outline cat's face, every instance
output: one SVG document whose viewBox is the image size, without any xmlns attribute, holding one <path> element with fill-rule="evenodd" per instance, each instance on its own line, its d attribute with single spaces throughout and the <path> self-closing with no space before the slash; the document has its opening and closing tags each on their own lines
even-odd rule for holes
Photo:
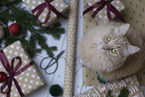
<svg viewBox="0 0 145 97">
<path fill-rule="evenodd" d="M 123 65 L 123 64 L 129 55 L 133 54 L 139 51 L 139 48 L 135 46 L 132 46 L 125 36 L 125 34 L 126 34 L 128 30 L 130 25 L 129 24 L 125 24 L 118 27 L 109 27 L 105 29 L 104 28 L 105 33 L 102 38 L 102 39 L 98 45 L 98 50 L 102 56 L 103 57 L 108 60 L 108 64 L 106 61 L 107 66 L 106 70 L 109 72 L 117 68 L 118 68 Z M 104 62 L 104 65 L 101 66 L 106 66 Z"/>
</svg>

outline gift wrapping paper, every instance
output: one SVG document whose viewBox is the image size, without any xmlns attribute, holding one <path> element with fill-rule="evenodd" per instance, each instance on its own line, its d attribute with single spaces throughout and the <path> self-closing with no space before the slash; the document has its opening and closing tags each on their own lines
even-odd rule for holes
<svg viewBox="0 0 145 97">
<path fill-rule="evenodd" d="M 101 19 L 104 23 L 105 23 L 109 21 L 107 15 L 107 11 L 105 6 L 100 12 L 98 12 L 97 16 L 96 14 L 97 18 Z M 125 7 L 123 3 L 121 2 L 119 1 L 121 0 L 115 0 L 110 3 L 120 12 L 121 11 L 125 8 Z M 90 6 L 96 3 L 97 2 L 101 1 L 99 0 L 86 0 L 86 3 Z M 115 16 L 111 11 L 111 15 L 113 19 Z M 94 12 L 96 9 L 93 9 Z M 85 6 L 85 8 L 86 8 L 86 7 Z"/>
<path fill-rule="evenodd" d="M 145 39 L 145 5 L 144 7 L 145 3 L 145 0 L 121 0 L 124 4 L 126 6 L 125 10 L 122 11 L 122 15 L 124 16 L 126 22 L 130 23 L 131 25 L 135 27 L 135 29 L 140 30 L 141 33 L 144 39 Z M 136 74 L 139 82 L 141 86 L 145 86 L 145 64 L 144 62 L 142 69 Z"/>
<path fill-rule="evenodd" d="M 69 11 L 70 13 L 69 14 L 67 32 L 67 42 L 66 53 L 66 57 L 65 72 L 64 87 L 64 93 L 63 97 L 72 97 L 73 93 L 74 74 L 75 70 L 74 71 L 75 67 L 75 53 L 76 49 L 75 51 L 76 47 L 76 37 L 77 27 L 76 29 L 77 25 L 77 16 L 78 4 L 78 0 L 70 0 L 69 3 L 70 10 Z"/>
<path fill-rule="evenodd" d="M 145 1 L 143 0 L 120 0 L 124 5 L 125 6 L 124 10 L 121 11 L 121 13 L 125 20 L 125 22 L 129 23 L 134 27 L 136 28 L 134 29 L 140 30 L 141 33 L 144 38 L 145 38 L 145 19 L 144 15 L 145 11 L 145 5 L 144 7 Z M 83 85 L 86 86 L 91 86 L 98 85 L 97 74 L 96 72 L 92 71 L 89 69 L 84 67 L 83 70 Z M 87 31 L 88 30 L 98 25 L 98 19 L 97 21 L 98 17 L 97 19 L 90 18 L 89 14 L 87 14 L 84 16 L 83 23 L 84 21 L 83 26 L 83 31 L 84 35 Z M 145 86 L 145 62 L 142 68 L 136 75 L 141 86 Z M 85 3 L 84 6 L 86 6 L 86 2 L 83 3 Z M 89 1 L 91 0 L 87 0 Z"/>
<path fill-rule="evenodd" d="M 83 86 L 95 86 L 99 84 L 99 81 L 97 76 L 97 72 L 91 70 L 91 69 L 84 67 L 83 68 Z"/>
<path fill-rule="evenodd" d="M 54 0 L 54 1 L 50 3 L 60 12 L 64 13 L 67 9 L 68 5 L 67 6 L 63 0 Z M 30 8 L 28 9 L 32 10 L 39 5 L 45 2 L 43 1 L 45 0 L 21 0 Z M 44 26 L 48 26 L 57 19 L 57 15 L 53 12 L 51 11 L 49 20 L 45 23 L 42 25 Z M 42 23 L 44 22 L 47 15 L 48 11 L 48 10 L 46 7 L 40 16 L 39 16 L 38 20 Z M 35 15 L 37 14 L 35 13 L 34 13 Z"/>
<path fill-rule="evenodd" d="M 19 84 L 21 88 L 23 93 L 25 94 L 23 95 L 26 95 L 31 92 L 40 87 L 44 85 L 44 81 L 43 80 L 38 72 L 38 71 L 35 66 L 35 64 L 34 64 L 31 66 L 26 70 L 20 74 L 21 75 L 15 76 L 15 77 Z M 31 62 L 31 60 L 29 56 L 22 46 L 20 42 L 21 41 L 16 41 L 16 42 L 3 49 L 3 51 L 9 63 L 11 63 L 11 61 L 14 57 L 19 56 L 21 57 L 22 63 L 21 67 L 20 68 L 24 67 L 26 65 Z M 15 86 L 14 82 L 12 82 L 11 93 L 11 97 L 20 97 L 19 93 L 18 92 L 16 87 Z M 5 72 L 7 75 L 7 72 L 3 66 L 1 62 L 0 63 L 0 71 Z M 6 95 L 5 94 L 1 94 L 0 92 L 0 97 L 6 97 Z M 3 83 L 0 83 L 0 87 L 2 84 Z"/>
<path fill-rule="evenodd" d="M 101 86 L 101 84 L 97 86 L 90 90 L 76 96 L 73 97 L 106 97 L 108 90 L 111 90 L 112 92 L 112 96 L 114 97 L 118 97 L 122 88 L 126 87 L 129 91 L 129 96 L 127 97 L 144 97 L 141 91 L 137 78 L 135 75 L 132 76 L 122 80 L 117 81 L 112 83 L 108 83 L 104 85 L 103 83 Z"/>
</svg>

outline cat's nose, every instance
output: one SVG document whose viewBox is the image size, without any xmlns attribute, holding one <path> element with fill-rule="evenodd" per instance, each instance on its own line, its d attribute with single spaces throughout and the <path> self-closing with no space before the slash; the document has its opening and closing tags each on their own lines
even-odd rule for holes
<svg viewBox="0 0 145 97">
<path fill-rule="evenodd" d="M 104 45 L 103 44 L 102 49 L 106 50 L 110 50 L 110 47 L 108 45 Z"/>
</svg>

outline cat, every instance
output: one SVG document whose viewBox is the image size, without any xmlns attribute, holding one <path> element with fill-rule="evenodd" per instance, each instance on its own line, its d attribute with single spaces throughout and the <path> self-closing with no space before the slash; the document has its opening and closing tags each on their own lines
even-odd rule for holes
<svg viewBox="0 0 145 97">
<path fill-rule="evenodd" d="M 91 68 L 93 70 L 97 71 L 100 77 L 104 79 L 106 81 L 111 81 L 123 78 L 135 73 L 141 68 L 144 61 L 145 50 L 144 49 L 144 42 L 141 35 L 140 36 L 140 32 L 136 30 L 129 24 L 114 22 L 113 22 L 106 24 L 102 24 L 98 26 L 95 28 L 89 30 L 83 37 L 80 43 L 79 48 L 79 53 L 84 65 L 87 67 Z"/>
</svg>

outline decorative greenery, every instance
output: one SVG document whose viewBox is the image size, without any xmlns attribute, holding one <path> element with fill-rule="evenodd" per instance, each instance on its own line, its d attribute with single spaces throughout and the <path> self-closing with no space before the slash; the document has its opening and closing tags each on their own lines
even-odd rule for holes
<svg viewBox="0 0 145 97">
<path fill-rule="evenodd" d="M 110 89 L 107 93 L 107 96 L 105 97 L 114 97 L 112 95 L 112 91 Z"/>
<path fill-rule="evenodd" d="M 5 31 L 5 35 L 4 39 L 0 40 L 0 49 L 2 49 L 4 44 L 4 48 L 5 47 L 17 40 L 21 41 L 24 45 L 29 54 L 33 57 L 38 53 L 40 53 L 43 49 L 46 50 L 47 54 L 51 57 L 53 57 L 53 51 L 56 51 L 57 49 L 57 47 L 55 46 L 51 46 L 53 47 L 48 46 L 46 42 L 47 38 L 44 36 L 47 34 L 51 35 L 56 38 L 59 39 L 61 34 L 65 32 L 64 28 L 57 28 L 61 26 L 60 23 L 58 23 L 54 24 L 54 26 L 50 28 L 51 27 L 45 28 L 41 26 L 42 25 L 37 24 L 35 16 L 28 10 L 24 7 L 21 7 L 23 2 L 20 0 L 1 0 L 0 3 L 0 25 L 1 27 L 4 23 L 7 27 L 3 28 Z M 22 30 L 19 36 L 17 37 L 11 36 L 9 32 L 8 25 L 9 21 L 17 21 L 15 22 L 22 26 Z M 37 49 L 36 47 L 37 43 L 41 48 L 42 49 Z M 32 33 L 31 34 L 28 38 L 28 32 Z M 3 10 L 4 9 L 6 10 Z"/>
<path fill-rule="evenodd" d="M 0 5 L 3 6 L 10 4 L 10 3 L 14 3 L 16 0 L 1 0 Z M 17 1 L 18 1 L 18 0 Z"/>
<path fill-rule="evenodd" d="M 129 90 L 127 88 L 123 88 L 120 92 L 120 93 L 119 97 L 128 97 L 129 94 Z"/>
<path fill-rule="evenodd" d="M 120 94 L 118 97 L 128 97 L 129 95 L 129 90 L 128 89 L 124 87 L 124 88 L 121 89 Z M 112 91 L 110 89 L 107 93 L 107 96 L 105 97 L 114 97 L 112 95 Z"/>
</svg>

